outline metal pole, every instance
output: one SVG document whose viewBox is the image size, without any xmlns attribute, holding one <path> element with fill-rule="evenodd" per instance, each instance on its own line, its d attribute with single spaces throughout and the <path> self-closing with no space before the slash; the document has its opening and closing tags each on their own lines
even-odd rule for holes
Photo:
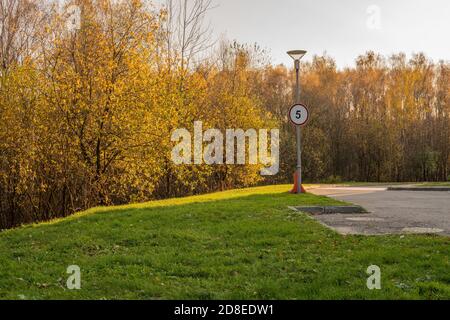
<svg viewBox="0 0 450 320">
<path fill-rule="evenodd" d="M 298 188 L 297 193 L 300 194 L 302 193 L 301 187 L 302 183 L 301 170 L 301 130 L 300 126 L 296 126 L 296 133 L 297 155 L 297 180 Z M 299 78 L 300 64 L 300 60 L 295 60 L 296 76 L 296 99 L 295 103 L 298 104 L 300 103 L 300 85 Z"/>
</svg>

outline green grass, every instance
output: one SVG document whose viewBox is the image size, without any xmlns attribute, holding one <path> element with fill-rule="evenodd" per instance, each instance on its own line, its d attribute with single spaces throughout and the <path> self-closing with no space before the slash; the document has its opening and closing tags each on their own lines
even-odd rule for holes
<svg viewBox="0 0 450 320">
<path fill-rule="evenodd" d="M 413 184 L 415 183 L 401 182 L 359 182 L 351 181 L 349 182 L 341 182 L 333 184 L 334 183 L 329 183 L 332 185 L 347 186 L 351 187 L 355 187 L 362 186 L 360 187 L 371 186 L 377 186 L 396 185 L 406 185 Z"/>
<path fill-rule="evenodd" d="M 289 211 L 287 205 L 338 204 L 334 200 L 309 194 L 300 196 L 287 194 L 288 186 L 272 186 L 224 192 L 208 195 L 110 208 L 95 208 L 66 219 L 21 228 L 0 233 L 0 298 L 7 299 L 305 299 L 383 299 L 450 299 L 450 238 L 435 236 L 341 236 L 324 227 L 306 215 Z M 367 267 L 374 264 L 380 266 L 382 274 L 382 290 L 371 291 L 366 288 Z M 67 267 L 74 264 L 81 267 L 81 290 L 69 290 L 65 288 Z"/>
<path fill-rule="evenodd" d="M 428 186 L 445 187 L 450 187 L 450 182 L 428 182 L 424 183 L 418 184 L 418 186 Z"/>
<path fill-rule="evenodd" d="M 353 187 L 360 186 L 376 186 L 395 185 L 406 185 L 427 186 L 450 186 L 450 182 L 419 182 L 421 183 L 413 182 L 356 182 L 353 181 L 349 182 L 329 183 L 329 185 L 349 186 Z M 312 184 L 312 186 L 317 185 L 321 185 L 319 184 Z M 323 185 L 327 185 L 327 183 L 323 183 L 325 184 L 320 184 Z"/>
</svg>

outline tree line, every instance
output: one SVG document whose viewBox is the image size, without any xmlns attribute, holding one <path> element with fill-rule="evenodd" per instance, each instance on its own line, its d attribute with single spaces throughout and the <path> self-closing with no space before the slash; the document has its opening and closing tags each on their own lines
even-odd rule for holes
<svg viewBox="0 0 450 320">
<path fill-rule="evenodd" d="M 291 68 L 271 65 L 268 53 L 257 45 L 248 45 L 226 40 L 212 41 L 204 21 L 211 4 L 209 0 L 168 0 L 163 8 L 144 0 L 76 0 L 70 1 L 0 0 L 0 229 L 10 228 L 21 224 L 61 217 L 97 205 L 119 204 L 195 194 L 267 183 L 291 183 L 296 160 L 294 129 L 287 119 L 287 112 L 293 100 L 294 73 Z M 433 62 L 421 53 L 409 59 L 402 53 L 386 58 L 369 51 L 356 59 L 355 67 L 338 69 L 331 56 L 316 56 L 301 66 L 302 99 L 310 107 L 311 119 L 303 129 L 303 174 L 307 181 L 400 181 L 445 180 L 449 178 L 450 150 L 448 61 Z M 204 128 L 281 129 L 280 173 L 272 177 L 261 177 L 259 165 L 175 165 L 171 160 L 173 130 L 181 127 L 192 131 L 195 121 L 202 121 Z M 73 7 L 79 9 L 80 17 L 73 17 Z"/>
</svg>

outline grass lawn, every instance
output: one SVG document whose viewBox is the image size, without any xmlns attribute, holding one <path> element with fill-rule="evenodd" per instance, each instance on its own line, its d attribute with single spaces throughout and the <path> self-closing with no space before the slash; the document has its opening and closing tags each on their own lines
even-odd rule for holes
<svg viewBox="0 0 450 320">
<path fill-rule="evenodd" d="M 351 181 L 353 182 L 343 182 L 332 184 L 329 185 L 347 186 L 352 187 L 357 187 L 359 186 L 364 187 L 368 187 L 372 186 L 376 187 L 377 186 L 396 185 L 406 185 L 413 184 L 415 183 L 401 182 L 357 182 Z"/>
<path fill-rule="evenodd" d="M 0 233 L 0 298 L 5 299 L 278 299 L 341 299 L 345 298 L 368 299 L 401 299 L 405 298 L 450 299 L 450 238 L 435 236 L 342 236 L 324 227 L 306 215 L 289 211 L 287 205 L 338 204 L 334 200 L 309 194 L 299 196 L 286 193 L 290 186 L 271 186 L 224 192 L 208 195 L 152 202 L 144 204 L 107 208 L 96 208 L 65 219 L 21 228 Z M 382 274 L 382 290 L 369 291 L 366 286 L 366 268 L 374 264 L 380 266 Z M 65 288 L 67 267 L 74 264 L 81 267 L 81 290 L 69 290 Z"/>
<path fill-rule="evenodd" d="M 420 187 L 427 186 L 450 186 L 450 182 L 417 182 L 341 182 L 337 183 L 331 183 L 328 185 L 333 185 L 346 186 L 353 187 L 362 186 L 360 187 L 369 186 L 380 186 L 393 185 L 391 186 L 400 185 L 409 185 L 422 186 Z M 328 184 L 312 184 L 309 186 L 315 186 L 326 185 Z"/>
<path fill-rule="evenodd" d="M 450 182 L 428 182 L 426 183 L 422 183 L 417 186 L 428 186 L 445 187 L 450 187 Z"/>
</svg>

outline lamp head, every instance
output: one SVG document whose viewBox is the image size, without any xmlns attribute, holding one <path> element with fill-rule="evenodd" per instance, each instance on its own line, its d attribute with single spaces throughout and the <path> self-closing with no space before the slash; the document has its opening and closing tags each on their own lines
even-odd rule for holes
<svg viewBox="0 0 450 320">
<path fill-rule="evenodd" d="M 293 60 L 298 61 L 308 52 L 304 50 L 290 50 L 292 51 L 288 51 L 287 53 Z"/>
</svg>

